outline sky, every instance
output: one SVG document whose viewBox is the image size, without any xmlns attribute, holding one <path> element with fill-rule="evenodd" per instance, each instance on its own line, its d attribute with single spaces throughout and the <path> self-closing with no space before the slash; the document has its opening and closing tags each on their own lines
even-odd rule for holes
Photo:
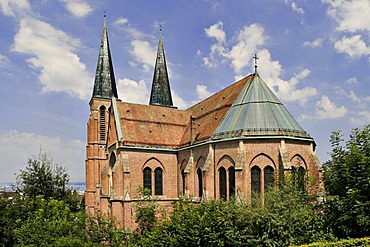
<svg viewBox="0 0 370 247">
<path fill-rule="evenodd" d="M 28 158 L 37 157 L 40 152 L 47 152 L 54 162 L 66 168 L 73 182 L 85 181 L 85 164 L 86 126 L 89 116 L 89 101 L 91 97 L 105 14 L 119 98 L 128 102 L 148 104 L 156 53 L 161 27 L 174 105 L 181 109 L 185 109 L 254 71 L 254 53 L 258 56 L 258 73 L 270 87 L 307 132 L 313 137 L 317 145 L 317 156 L 322 163 L 330 159 L 331 146 L 329 140 L 332 131 L 342 130 L 345 140 L 352 128 L 360 128 L 370 123 L 370 0 L 158 0 L 154 1 L 144 0 L 0 0 L 0 103 L 2 110 L 0 125 L 0 182 L 13 182 L 21 169 L 25 169 Z"/>
</svg>

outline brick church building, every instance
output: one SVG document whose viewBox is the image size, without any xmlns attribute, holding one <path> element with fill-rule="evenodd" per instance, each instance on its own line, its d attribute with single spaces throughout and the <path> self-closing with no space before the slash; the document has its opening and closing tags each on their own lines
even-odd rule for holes
<svg viewBox="0 0 370 247">
<path fill-rule="evenodd" d="M 135 229 L 135 203 L 142 200 L 137 188 L 148 188 L 159 203 L 166 206 L 184 196 L 203 202 L 212 199 L 228 199 L 232 197 L 249 201 L 253 192 L 264 194 L 267 187 L 275 185 L 277 180 L 284 174 L 293 173 L 298 186 L 304 186 L 304 180 L 308 178 L 314 182 L 314 186 L 310 189 L 312 193 L 318 192 L 321 185 L 320 163 L 315 153 L 315 143 L 266 84 L 257 72 L 257 65 L 254 73 L 247 76 L 186 110 L 180 110 L 173 106 L 162 40 L 160 36 L 157 54 L 149 105 L 128 103 L 118 97 L 105 22 L 103 31 L 92 97 L 90 101 L 90 115 L 87 126 L 86 167 L 86 210 L 91 216 L 98 212 L 113 216 L 122 228 Z"/>
</svg>

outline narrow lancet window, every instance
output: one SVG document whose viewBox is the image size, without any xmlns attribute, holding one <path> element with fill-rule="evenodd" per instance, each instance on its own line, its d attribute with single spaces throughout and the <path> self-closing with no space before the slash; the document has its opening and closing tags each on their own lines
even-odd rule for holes
<svg viewBox="0 0 370 247">
<path fill-rule="evenodd" d="M 274 170 L 271 166 L 267 166 L 266 168 L 265 166 L 264 173 L 264 186 L 265 192 L 270 186 L 271 188 L 274 184 Z"/>
<path fill-rule="evenodd" d="M 252 192 L 260 193 L 261 191 L 261 169 L 259 167 L 255 166 L 251 168 L 251 184 Z"/>
<path fill-rule="evenodd" d="M 298 190 L 303 191 L 305 190 L 305 169 L 303 167 L 299 167 L 298 172 L 298 182 L 297 180 L 298 186 Z"/>
<path fill-rule="evenodd" d="M 144 189 L 148 189 L 150 192 L 151 194 L 152 188 L 152 172 L 150 168 L 148 167 L 146 167 L 143 172 L 143 185 Z"/>
<path fill-rule="evenodd" d="M 229 198 L 233 197 L 234 195 L 235 197 L 235 169 L 234 167 L 230 167 L 229 170 Z"/>
<path fill-rule="evenodd" d="M 202 176 L 202 172 L 200 168 L 197 169 L 198 185 L 198 196 L 201 197 L 202 197 L 203 193 L 203 185 Z"/>
<path fill-rule="evenodd" d="M 186 177 L 184 169 L 181 170 L 182 184 L 182 192 L 183 196 L 185 196 L 186 184 Z"/>
<path fill-rule="evenodd" d="M 161 168 L 156 168 L 154 172 L 155 176 L 155 195 L 163 195 L 163 173 Z"/>
<path fill-rule="evenodd" d="M 224 167 L 221 167 L 219 170 L 219 184 L 220 198 L 222 199 L 226 199 L 227 197 L 226 192 L 227 194 L 226 183 L 226 171 Z"/>
<path fill-rule="evenodd" d="M 116 156 L 114 152 L 112 152 L 110 156 L 109 163 L 109 190 L 110 194 L 112 194 L 114 186 L 113 171 L 114 167 L 116 163 Z"/>
</svg>

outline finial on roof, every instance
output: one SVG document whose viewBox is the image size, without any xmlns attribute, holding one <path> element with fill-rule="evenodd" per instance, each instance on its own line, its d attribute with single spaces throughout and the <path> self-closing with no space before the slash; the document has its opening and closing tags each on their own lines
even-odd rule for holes
<svg viewBox="0 0 370 247">
<path fill-rule="evenodd" d="M 162 27 L 160 23 L 160 34 L 162 31 Z"/>
<path fill-rule="evenodd" d="M 254 63 L 255 75 L 257 75 L 257 70 L 258 64 L 257 66 L 257 61 L 259 58 L 258 59 L 257 54 L 255 54 L 253 58 L 254 59 Z"/>
</svg>

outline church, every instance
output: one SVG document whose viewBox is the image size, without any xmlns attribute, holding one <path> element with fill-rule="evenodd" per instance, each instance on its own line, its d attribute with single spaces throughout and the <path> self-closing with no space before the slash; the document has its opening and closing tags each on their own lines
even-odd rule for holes
<svg viewBox="0 0 370 247">
<path fill-rule="evenodd" d="M 146 188 L 157 200 L 159 204 L 170 207 L 172 203 L 180 198 L 190 198 L 196 202 L 203 202 L 214 199 L 228 200 L 232 197 L 246 201 L 250 200 L 252 193 L 260 193 L 262 197 L 269 186 L 276 186 L 279 179 L 285 174 L 291 174 L 298 189 L 304 189 L 307 179 L 314 182 L 309 189 L 311 194 L 317 193 L 322 185 L 322 175 L 321 166 L 315 152 L 316 146 L 314 139 L 302 128 L 257 72 L 257 64 L 254 73 L 247 76 L 185 110 L 178 109 L 173 105 L 162 37 L 159 40 L 149 105 L 129 103 L 118 97 L 105 20 L 103 30 L 90 108 L 90 114 L 87 125 L 86 166 L 86 187 L 85 196 L 86 212 L 90 215 L 100 214 L 113 216 L 120 228 L 135 229 L 135 204 L 143 199 L 140 189 Z"/>
</svg>

